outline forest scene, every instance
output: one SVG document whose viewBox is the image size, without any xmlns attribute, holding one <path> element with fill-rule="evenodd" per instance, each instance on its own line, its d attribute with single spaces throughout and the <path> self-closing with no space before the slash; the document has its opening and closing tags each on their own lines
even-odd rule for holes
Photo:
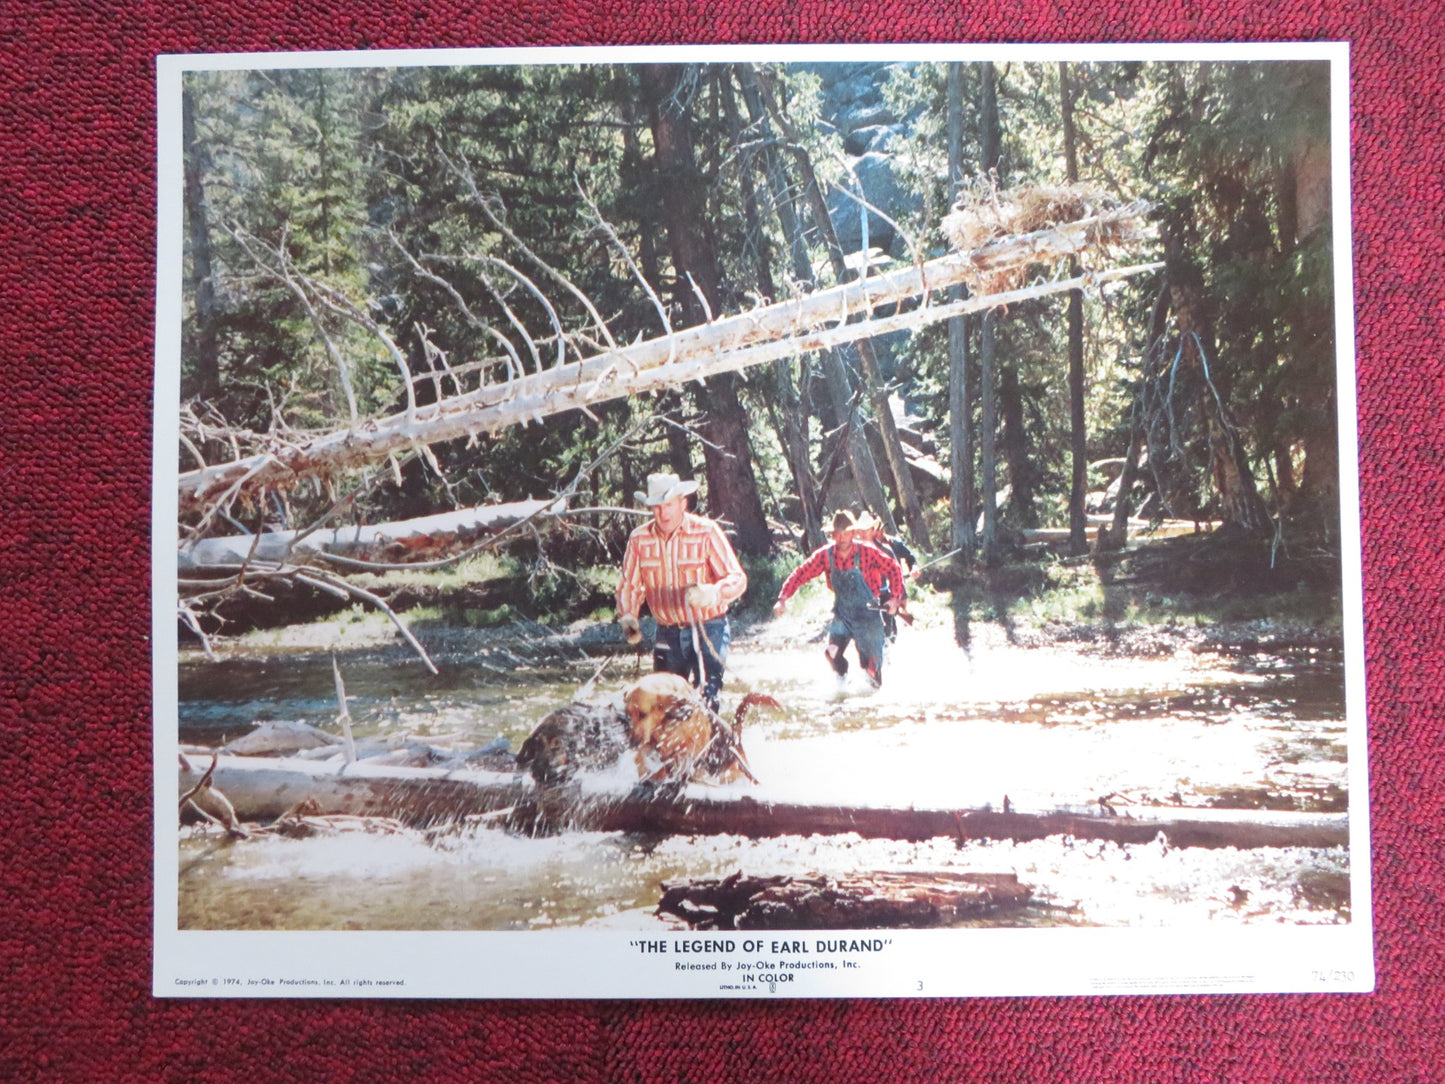
<svg viewBox="0 0 1445 1084">
<path fill-rule="evenodd" d="M 180 367 L 177 447 L 181 926 L 196 929 L 698 929 L 1349 923 L 1351 919 L 1342 573 L 1335 276 L 1329 62 L 850 62 L 549 64 L 190 71 L 184 75 Z M 664 634 L 653 602 L 632 638 L 618 595 L 629 539 L 668 498 L 661 477 L 725 537 L 747 584 L 731 605 L 721 702 L 699 707 L 740 771 L 648 772 L 631 701 Z M 895 545 L 903 593 L 876 670 L 825 658 L 843 580 L 835 571 L 793 590 L 792 573 L 839 538 L 837 513 L 870 518 Z M 697 618 L 680 633 L 698 656 L 718 648 Z"/>
</svg>

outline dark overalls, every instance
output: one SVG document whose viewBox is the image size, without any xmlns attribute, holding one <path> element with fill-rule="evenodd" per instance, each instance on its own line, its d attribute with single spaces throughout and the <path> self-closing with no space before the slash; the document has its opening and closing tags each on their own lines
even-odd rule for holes
<svg viewBox="0 0 1445 1084">
<path fill-rule="evenodd" d="M 875 683 L 880 684 L 884 636 L 883 623 L 877 598 L 869 587 L 861 570 L 862 554 L 855 550 L 853 567 L 845 569 L 838 568 L 835 550 L 831 545 L 826 553 L 829 584 L 835 596 L 833 618 L 829 628 L 828 658 L 834 670 L 841 676 L 846 674 L 849 665 L 842 654 L 850 639 L 855 643 L 860 663 Z"/>
</svg>

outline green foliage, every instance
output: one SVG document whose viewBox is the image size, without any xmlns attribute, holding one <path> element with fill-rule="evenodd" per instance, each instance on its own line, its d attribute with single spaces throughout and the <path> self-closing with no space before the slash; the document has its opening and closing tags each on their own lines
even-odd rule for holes
<svg viewBox="0 0 1445 1084">
<path fill-rule="evenodd" d="M 1159 216 L 1173 275 L 1195 285 L 1206 312 L 1214 314 L 1213 379 L 1236 413 L 1260 478 L 1283 490 L 1282 498 L 1320 486 L 1332 489 L 1335 444 L 1333 308 L 1330 209 L 1328 66 L 1320 62 L 1180 65 L 1169 70 L 1159 89 L 1159 108 L 1143 161 L 1151 177 L 1166 190 Z M 1304 452 L 1305 465 L 1301 478 L 1290 478 L 1297 451 Z"/>
</svg>

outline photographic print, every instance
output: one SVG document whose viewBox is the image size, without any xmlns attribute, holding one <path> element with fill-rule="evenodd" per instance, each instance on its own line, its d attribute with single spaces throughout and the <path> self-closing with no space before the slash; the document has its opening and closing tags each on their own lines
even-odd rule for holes
<svg viewBox="0 0 1445 1084">
<path fill-rule="evenodd" d="M 807 997 L 1368 990 L 1373 986 L 1350 278 L 1347 49 L 1328 45 L 715 47 L 160 57 L 159 166 L 155 509 L 156 993 L 162 996 Z"/>
</svg>

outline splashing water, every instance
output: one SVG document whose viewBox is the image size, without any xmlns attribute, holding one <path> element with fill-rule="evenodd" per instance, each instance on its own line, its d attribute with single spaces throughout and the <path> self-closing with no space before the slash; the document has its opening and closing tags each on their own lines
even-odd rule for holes
<svg viewBox="0 0 1445 1084">
<path fill-rule="evenodd" d="M 736 640 L 723 711 L 748 691 L 764 691 L 784 702 L 783 711 L 751 715 L 743 740 L 761 786 L 693 787 L 700 794 L 823 804 L 965 808 L 1010 805 L 1024 812 L 1093 807 L 1106 794 L 1117 804 L 1343 810 L 1348 788 L 1342 666 L 1326 653 L 1227 655 L 1189 652 L 1146 658 L 1111 657 L 1068 647 L 1020 648 L 980 634 L 966 653 L 943 628 L 903 630 L 886 663 L 883 688 L 873 692 L 856 665 L 841 694 L 810 627 L 780 622 Z M 682 877 L 907 869 L 1013 872 L 1035 888 L 1037 903 L 1022 914 L 977 921 L 1013 924 L 1165 924 L 1197 922 L 1336 922 L 1348 919 L 1348 854 L 1342 849 L 1175 850 L 1060 840 L 903 843 L 850 836 L 753 840 L 730 837 L 648 839 L 577 831 L 535 840 L 468 825 L 451 832 L 354 833 L 301 840 L 272 837 L 230 846 L 194 836 L 181 840 L 181 920 L 190 928 L 534 929 L 559 926 L 659 929 L 665 920 L 652 916 L 662 881 Z M 403 733 L 463 749 L 506 736 L 514 750 L 542 715 L 569 700 L 596 665 L 522 665 L 501 679 L 460 650 L 444 655 L 441 679 L 427 679 L 397 651 L 360 651 L 341 660 L 359 735 Z M 334 717 L 329 656 L 234 652 L 221 665 L 182 662 L 182 738 L 217 743 L 263 714 L 326 725 Z M 599 682 L 599 697 L 617 693 L 638 665 L 623 658 Z M 593 787 L 626 788 L 630 769 L 626 763 Z"/>
</svg>

